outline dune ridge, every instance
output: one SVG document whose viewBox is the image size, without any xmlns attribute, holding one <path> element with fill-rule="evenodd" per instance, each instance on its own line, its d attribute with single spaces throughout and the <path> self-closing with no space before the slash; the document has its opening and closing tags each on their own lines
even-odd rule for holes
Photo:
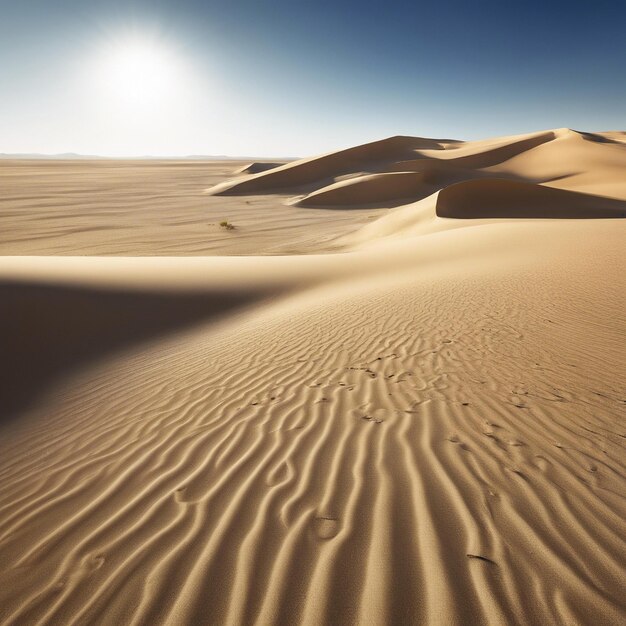
<svg viewBox="0 0 626 626">
<path fill-rule="evenodd" d="M 379 167 L 386 163 L 396 160 L 400 154 L 408 158 L 418 150 L 427 148 L 441 151 L 445 146 L 440 141 L 413 137 L 396 136 L 308 159 L 301 159 L 266 172 L 255 174 L 243 180 L 221 183 L 209 189 L 209 193 L 217 195 L 239 194 L 243 195 L 308 185 L 343 174 L 360 172 L 362 168 L 375 166 Z"/>
<path fill-rule="evenodd" d="M 315 191 L 295 200 L 293 204 L 298 206 L 313 207 L 342 207 L 354 205 L 367 206 L 405 200 L 413 200 L 417 197 L 431 195 L 433 187 L 425 181 L 425 175 L 420 172 L 409 172 L 399 171 L 358 176 L 339 181 Z"/>
<path fill-rule="evenodd" d="M 106 256 L 17 256 L 0 258 L 0 338 L 5 349 L 2 375 L 4 410 L 0 433 L 0 624 L 297 624 L 312 625 L 619 624 L 626 616 L 623 588 L 626 557 L 626 457 L 624 453 L 626 282 L 623 271 L 624 219 L 626 151 L 617 134 L 558 130 L 475 142 L 399 138 L 288 164 L 218 184 L 218 191 L 256 194 L 231 200 L 229 218 L 241 227 L 230 233 L 206 231 L 214 256 Z M 265 243 L 264 230 L 246 234 L 246 217 L 252 212 L 273 232 L 279 222 L 293 254 L 226 257 L 249 250 L 236 240 Z M 33 207 L 29 220 L 35 237 L 40 207 Z M 188 239 L 179 252 L 196 249 L 198 239 Z"/>
<path fill-rule="evenodd" d="M 284 165 L 284 162 L 273 162 L 259 161 L 257 162 L 253 162 L 249 164 L 239 168 L 235 170 L 234 174 L 254 174 L 267 171 L 273 169 L 282 165 Z"/>
</svg>

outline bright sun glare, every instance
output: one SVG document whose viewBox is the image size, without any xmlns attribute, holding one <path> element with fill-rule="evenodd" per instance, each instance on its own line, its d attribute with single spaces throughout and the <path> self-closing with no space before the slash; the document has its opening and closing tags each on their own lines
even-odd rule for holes
<svg viewBox="0 0 626 626">
<path fill-rule="evenodd" d="M 175 97 L 181 86 L 182 70 L 178 58 L 163 42 L 154 39 L 135 37 L 110 42 L 102 52 L 96 78 L 102 94 L 110 104 L 128 113 L 156 111 L 163 108 Z"/>
</svg>

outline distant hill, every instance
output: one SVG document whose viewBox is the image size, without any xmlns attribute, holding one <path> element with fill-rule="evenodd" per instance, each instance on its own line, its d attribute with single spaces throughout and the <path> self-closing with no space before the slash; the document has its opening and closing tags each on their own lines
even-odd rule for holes
<svg viewBox="0 0 626 626">
<path fill-rule="evenodd" d="M 240 156 L 216 155 L 191 155 L 181 156 L 159 155 L 127 156 L 110 156 L 88 155 L 69 152 L 67 153 L 51 154 L 29 153 L 0 153 L 0 159 L 11 159 L 66 160 L 175 160 L 231 160 L 236 161 L 247 160 L 264 161 L 262 160 L 274 161 L 276 158 L 266 157 Z M 299 157 L 281 157 L 280 161 L 290 161 Z"/>
</svg>

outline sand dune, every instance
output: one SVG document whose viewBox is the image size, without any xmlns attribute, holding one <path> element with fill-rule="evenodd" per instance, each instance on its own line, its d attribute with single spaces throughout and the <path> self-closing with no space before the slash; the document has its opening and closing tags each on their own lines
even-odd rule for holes
<svg viewBox="0 0 626 626">
<path fill-rule="evenodd" d="M 372 203 L 424 197 L 423 190 L 437 191 L 457 182 L 486 178 L 504 178 L 520 182 L 539 183 L 563 189 L 626 200 L 626 180 L 623 174 L 626 163 L 625 144 L 606 133 L 584 133 L 567 128 L 512 137 L 470 142 L 447 142 L 405 137 L 395 137 L 324 156 L 296 161 L 272 170 L 218 184 L 207 191 L 219 195 L 300 192 L 305 194 L 295 198 L 294 204 L 301 206 L 365 206 Z M 410 187 L 408 172 L 420 173 L 427 185 L 410 192 L 403 190 Z M 405 172 L 406 176 L 390 178 L 384 174 Z"/>
<path fill-rule="evenodd" d="M 493 166 L 554 140 L 556 136 L 554 132 L 550 131 L 535 134 L 511 141 L 510 139 L 501 140 L 494 142 L 471 142 L 447 153 L 443 156 L 434 157 L 452 161 L 455 166 L 473 169 L 478 169 Z"/>
<path fill-rule="evenodd" d="M 234 174 L 254 174 L 266 171 L 284 165 L 284 162 L 270 162 L 260 161 L 251 163 L 235 170 Z"/>
<path fill-rule="evenodd" d="M 623 350 L 626 333 L 626 281 L 622 267 L 626 221 L 619 219 L 626 204 L 626 145 L 619 134 L 559 130 L 476 142 L 395 138 L 221 182 L 213 170 L 219 193 L 256 193 L 249 199 L 205 195 L 199 172 L 180 165 L 177 176 L 191 198 L 224 203 L 239 232 L 201 231 L 207 249 L 220 256 L 194 256 L 200 235 L 190 233 L 171 245 L 181 256 L 141 256 L 133 241 L 150 232 L 162 246 L 169 229 L 138 219 L 109 186 L 108 193 L 128 238 L 124 246 L 111 237 L 110 252 L 135 250 L 134 256 L 102 256 L 104 241 L 90 249 L 83 234 L 61 232 L 76 216 L 63 219 L 61 177 L 57 171 L 46 184 L 58 185 L 58 234 L 52 239 L 40 206 L 29 208 L 18 183 L 12 187 L 21 228 L 51 256 L 0 257 L 0 338 L 3 348 L 0 483 L 0 624 L 441 624 L 619 624 L 626 618 L 622 584 L 626 559 Z M 256 241 L 263 252 L 280 243 L 283 256 L 238 256 Z M 118 163 L 121 180 L 137 181 L 138 172 Z M 86 211 L 71 202 L 77 184 L 70 172 L 69 212 Z M 97 256 L 62 256 L 81 246 Z M 89 185 L 115 181 L 99 172 Z M 179 183 L 170 171 L 171 198 Z"/>
<path fill-rule="evenodd" d="M 364 175 L 346 179 L 315 191 L 293 202 L 294 205 L 316 207 L 333 206 L 338 207 L 355 205 L 364 206 L 375 204 L 386 204 L 402 201 L 411 201 L 431 194 L 435 189 L 424 180 L 424 175 L 419 172 L 388 172 L 388 173 Z"/>
<path fill-rule="evenodd" d="M 613 132 L 596 133 L 596 135 L 600 135 L 600 136 L 612 141 L 619 143 L 626 143 L 626 131 L 615 131 Z"/>
<path fill-rule="evenodd" d="M 269 171 L 254 175 L 246 179 L 218 184 L 209 190 L 210 194 L 222 195 L 237 194 L 242 195 L 251 194 L 309 185 L 344 174 L 365 171 L 373 167 L 380 167 L 384 164 L 393 162 L 400 157 L 409 158 L 420 149 L 442 150 L 445 146 L 440 141 L 420 138 L 397 136 L 309 159 L 302 159 Z"/>
<path fill-rule="evenodd" d="M 623 175 L 626 164 L 626 152 L 622 143 L 589 141 L 582 133 L 566 129 L 558 129 L 554 131 L 555 139 L 485 170 L 496 176 L 503 174 L 516 176 L 529 182 L 540 182 L 559 188 L 605 196 L 626 199 L 626 180 Z"/>
</svg>

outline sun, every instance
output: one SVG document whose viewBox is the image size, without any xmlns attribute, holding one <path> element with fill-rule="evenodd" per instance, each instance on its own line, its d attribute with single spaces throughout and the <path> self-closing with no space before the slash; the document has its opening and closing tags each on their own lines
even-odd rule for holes
<svg viewBox="0 0 626 626">
<path fill-rule="evenodd" d="M 162 109 L 173 99 L 180 88 L 183 73 L 179 58 L 167 44 L 155 38 L 135 36 L 110 41 L 100 53 L 95 78 L 99 86 L 100 95 L 106 99 L 109 105 L 130 113 L 137 112 L 148 112 Z"/>
</svg>

